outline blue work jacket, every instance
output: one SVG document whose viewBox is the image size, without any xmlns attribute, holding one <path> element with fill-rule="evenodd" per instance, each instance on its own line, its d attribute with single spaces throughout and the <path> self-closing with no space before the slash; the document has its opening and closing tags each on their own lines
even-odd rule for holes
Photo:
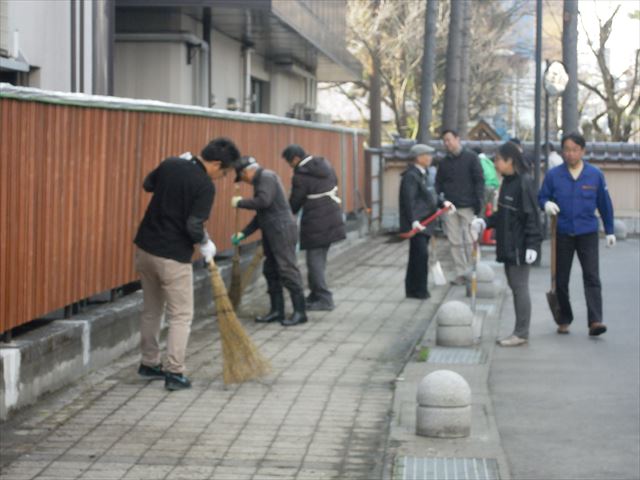
<svg viewBox="0 0 640 480">
<path fill-rule="evenodd" d="M 571 175 L 566 164 L 563 164 L 551 169 L 546 175 L 538 196 L 539 205 L 543 209 L 546 201 L 554 201 L 560 209 L 558 216 L 558 233 L 566 235 L 580 235 L 598 232 L 598 219 L 595 213 L 597 208 L 603 221 L 606 234 L 614 234 L 614 212 L 604 176 L 598 168 L 584 161 L 584 167 L 578 178 L 574 179 Z"/>
</svg>

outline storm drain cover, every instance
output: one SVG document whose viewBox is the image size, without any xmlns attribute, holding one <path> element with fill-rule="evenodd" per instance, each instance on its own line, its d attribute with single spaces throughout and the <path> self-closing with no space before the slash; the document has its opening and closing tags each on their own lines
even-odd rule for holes
<svg viewBox="0 0 640 480">
<path fill-rule="evenodd" d="M 428 363 L 447 364 L 479 364 L 484 362 L 484 355 L 483 351 L 478 349 L 462 348 L 435 347 L 430 349 L 427 361 Z"/>
<path fill-rule="evenodd" d="M 394 472 L 394 480 L 499 480 L 498 467 L 496 459 L 439 457 L 424 458 L 408 456 L 402 456 L 397 459 Z"/>
</svg>

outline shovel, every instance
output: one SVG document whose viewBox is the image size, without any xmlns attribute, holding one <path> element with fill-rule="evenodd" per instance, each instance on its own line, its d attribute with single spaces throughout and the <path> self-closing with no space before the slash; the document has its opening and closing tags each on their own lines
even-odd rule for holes
<svg viewBox="0 0 640 480">
<path fill-rule="evenodd" d="M 474 314 L 476 313 L 477 282 L 477 265 L 479 257 L 479 240 L 477 236 L 474 240 L 473 234 L 471 237 L 473 239 L 472 248 L 472 259 L 471 266 L 472 264 L 471 279 L 471 309 Z"/>
<path fill-rule="evenodd" d="M 555 322 L 560 326 L 561 314 L 560 307 L 556 292 L 556 244 L 557 222 L 557 216 L 551 216 L 550 232 L 551 242 L 551 289 L 546 293 L 548 304 Z"/>
</svg>

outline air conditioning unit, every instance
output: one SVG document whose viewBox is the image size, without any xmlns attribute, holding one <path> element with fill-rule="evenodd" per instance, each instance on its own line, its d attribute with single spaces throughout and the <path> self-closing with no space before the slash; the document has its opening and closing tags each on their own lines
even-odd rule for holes
<svg viewBox="0 0 640 480">
<path fill-rule="evenodd" d="M 0 0 L 0 56 L 9 57 L 11 52 L 10 43 L 10 38 L 8 16 L 8 6 L 9 8 L 8 0 Z"/>
</svg>

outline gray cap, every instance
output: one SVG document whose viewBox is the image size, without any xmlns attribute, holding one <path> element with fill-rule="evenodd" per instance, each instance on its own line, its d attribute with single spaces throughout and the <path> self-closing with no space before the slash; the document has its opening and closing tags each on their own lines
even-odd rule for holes
<svg viewBox="0 0 640 480">
<path fill-rule="evenodd" d="M 409 154 L 410 158 L 416 158 L 421 155 L 427 154 L 430 155 L 434 153 L 435 149 L 427 145 L 423 144 L 416 144 L 411 147 Z"/>
</svg>

